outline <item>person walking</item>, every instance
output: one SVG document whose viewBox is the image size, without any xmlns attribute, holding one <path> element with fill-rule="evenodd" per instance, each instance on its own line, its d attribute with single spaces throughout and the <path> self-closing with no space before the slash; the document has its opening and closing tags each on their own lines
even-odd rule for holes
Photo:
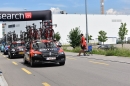
<svg viewBox="0 0 130 86">
<path fill-rule="evenodd" d="M 81 35 L 81 51 L 80 49 L 79 54 L 78 57 L 79 55 L 80 57 L 81 53 L 85 53 L 83 54 L 86 55 L 87 46 L 87 42 L 84 36 L 83 35 L 82 33 Z"/>
</svg>

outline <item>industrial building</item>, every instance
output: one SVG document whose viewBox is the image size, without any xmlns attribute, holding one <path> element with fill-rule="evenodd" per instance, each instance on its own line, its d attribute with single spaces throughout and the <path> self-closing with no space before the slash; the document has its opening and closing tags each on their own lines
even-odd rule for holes
<svg viewBox="0 0 130 86">
<path fill-rule="evenodd" d="M 3 31 L 2 27 L 2 23 L 0 23 L 0 39 L 1 39 L 3 35 L 2 31 L 3 33 L 2 29 Z"/>
<path fill-rule="evenodd" d="M 129 27 L 130 29 L 130 15 L 107 15 L 103 14 L 99 15 L 88 14 L 87 18 L 88 30 L 89 35 L 92 35 L 94 40 L 96 40 L 99 34 L 98 32 L 101 30 L 105 31 L 106 33 L 107 31 L 107 36 L 110 38 L 116 38 L 111 40 L 116 40 L 114 39 L 118 38 L 118 32 L 121 25 L 121 23 L 126 23 L 127 25 L 128 30 L 130 30 Z M 55 32 L 59 32 L 61 36 L 61 43 L 66 44 L 68 44 L 67 39 L 68 39 L 67 36 L 69 34 L 70 30 L 76 27 L 79 27 L 81 31 L 85 36 L 86 32 L 86 18 L 85 14 L 53 14 L 52 16 L 53 20 L 53 24 L 56 24 L 56 27 L 54 27 Z M 20 33 L 20 30 L 25 31 L 26 29 L 26 25 L 32 25 L 34 22 L 37 26 L 38 29 L 40 27 L 40 23 L 41 21 L 39 20 L 37 21 L 16 21 L 6 22 L 2 22 L 4 23 L 4 27 L 3 29 L 5 30 L 2 30 L 6 33 L 10 31 L 14 31 L 15 29 L 16 33 Z M 130 37 L 130 31 L 128 31 L 128 36 L 127 34 L 126 38 Z M 110 44 L 112 43 L 110 42 L 109 42 Z"/>
</svg>

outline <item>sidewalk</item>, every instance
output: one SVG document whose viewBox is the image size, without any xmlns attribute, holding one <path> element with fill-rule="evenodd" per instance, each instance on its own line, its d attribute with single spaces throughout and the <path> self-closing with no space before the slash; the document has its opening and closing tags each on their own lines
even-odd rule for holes
<svg viewBox="0 0 130 86">
<path fill-rule="evenodd" d="M 8 86 L 8 85 L 1 71 L 0 72 L 0 86 Z"/>
<path fill-rule="evenodd" d="M 75 57 L 82 57 L 90 59 L 102 60 L 106 61 L 117 62 L 130 64 L 130 58 L 129 57 L 125 57 L 111 56 L 98 55 L 94 54 L 89 56 L 76 56 L 79 54 L 77 53 L 69 52 L 65 52 L 67 56 L 71 56 L 77 58 Z"/>
</svg>

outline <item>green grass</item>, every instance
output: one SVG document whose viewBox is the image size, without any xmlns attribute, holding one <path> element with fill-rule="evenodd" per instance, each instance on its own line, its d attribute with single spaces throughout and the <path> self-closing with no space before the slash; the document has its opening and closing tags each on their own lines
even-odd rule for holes
<svg viewBox="0 0 130 86">
<path fill-rule="evenodd" d="M 110 50 L 105 50 L 97 49 L 93 49 L 92 53 L 95 54 L 109 56 L 119 56 L 126 57 L 130 57 L 130 50 L 128 49 L 120 48 L 116 48 L 118 49 Z M 81 50 L 80 47 L 74 48 L 76 49 L 68 50 L 67 47 L 63 47 L 64 51 L 77 53 Z"/>
<path fill-rule="evenodd" d="M 119 48 L 118 49 L 112 50 L 104 50 L 94 49 L 93 52 L 95 54 L 97 54 L 109 56 L 117 56 L 130 57 L 130 50 L 126 49 L 121 48 L 123 49 Z"/>
<path fill-rule="evenodd" d="M 75 47 L 77 48 L 70 50 L 66 48 L 68 47 L 63 47 L 63 50 L 68 52 L 72 52 L 77 53 L 80 51 L 80 47 Z"/>
<path fill-rule="evenodd" d="M 70 47 L 70 45 L 62 45 L 62 47 Z"/>
</svg>

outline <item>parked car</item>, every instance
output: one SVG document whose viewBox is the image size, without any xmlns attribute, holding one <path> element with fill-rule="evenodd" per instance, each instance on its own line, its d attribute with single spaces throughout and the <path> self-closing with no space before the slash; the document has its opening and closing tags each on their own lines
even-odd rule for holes
<svg viewBox="0 0 130 86">
<path fill-rule="evenodd" d="M 17 42 L 12 42 L 10 45 L 10 47 L 8 51 L 8 57 L 11 59 L 15 57 L 24 57 L 24 55 L 25 43 L 21 41 L 15 41 Z"/>
<path fill-rule="evenodd" d="M 101 45 L 97 48 L 99 49 L 103 49 L 106 50 L 111 49 L 115 49 L 117 48 L 112 45 L 108 44 L 103 44 L 105 45 Z"/>
<path fill-rule="evenodd" d="M 3 52 L 4 52 L 4 44 L 1 44 L 0 51 Z"/>
</svg>

